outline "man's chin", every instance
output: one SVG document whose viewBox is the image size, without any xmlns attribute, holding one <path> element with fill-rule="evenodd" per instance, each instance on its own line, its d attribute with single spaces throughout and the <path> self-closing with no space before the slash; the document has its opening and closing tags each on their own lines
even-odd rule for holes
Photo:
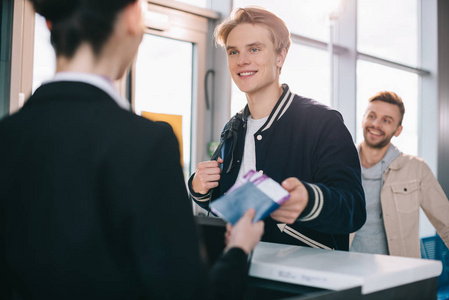
<svg viewBox="0 0 449 300">
<path fill-rule="evenodd" d="M 365 143 L 370 147 L 376 149 L 381 149 L 388 145 L 389 145 L 389 141 L 385 140 L 380 141 L 376 143 L 372 143 L 365 139 Z"/>
</svg>

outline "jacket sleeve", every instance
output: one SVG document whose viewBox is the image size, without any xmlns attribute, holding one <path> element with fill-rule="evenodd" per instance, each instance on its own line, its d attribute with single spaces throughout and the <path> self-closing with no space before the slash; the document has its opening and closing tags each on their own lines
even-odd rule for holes
<svg viewBox="0 0 449 300">
<path fill-rule="evenodd" d="M 211 286 L 215 299 L 243 299 L 248 280 L 248 259 L 246 254 L 241 248 L 232 248 L 227 251 L 214 265 L 210 271 L 210 278 Z"/>
<path fill-rule="evenodd" d="M 328 110 L 316 124 L 316 131 L 314 135 L 317 139 L 313 149 L 312 168 L 314 176 L 313 182 L 303 182 L 308 190 L 309 201 L 307 206 L 298 219 L 306 227 L 326 233 L 335 234 L 348 234 L 361 228 L 366 220 L 365 196 L 361 181 L 361 171 L 359 157 L 351 136 L 344 123 L 340 113 L 334 110 Z"/>
<path fill-rule="evenodd" d="M 426 163 L 422 161 L 422 176 L 420 196 L 420 204 L 424 212 L 448 248 L 449 248 L 449 201 L 438 181 Z"/>
</svg>

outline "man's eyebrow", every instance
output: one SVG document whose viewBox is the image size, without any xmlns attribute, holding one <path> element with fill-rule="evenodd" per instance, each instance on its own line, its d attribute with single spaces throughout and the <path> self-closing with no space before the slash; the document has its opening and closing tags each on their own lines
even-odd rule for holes
<svg viewBox="0 0 449 300">
<path fill-rule="evenodd" d="M 264 47 L 265 45 L 264 43 L 260 42 L 253 42 L 246 45 L 247 48 L 254 47 Z M 236 47 L 231 45 L 227 45 L 229 46 L 226 46 L 226 50 L 235 49 Z"/>
<path fill-rule="evenodd" d="M 265 44 L 261 42 L 254 42 L 249 44 L 248 43 L 247 47 L 260 46 L 265 46 Z"/>
<path fill-rule="evenodd" d="M 394 117 L 389 115 L 386 115 L 382 116 L 381 114 L 381 117 L 387 118 L 392 120 L 395 121 Z M 377 116 L 378 114 L 374 111 L 368 111 L 367 115 L 371 114 L 375 114 Z"/>
</svg>

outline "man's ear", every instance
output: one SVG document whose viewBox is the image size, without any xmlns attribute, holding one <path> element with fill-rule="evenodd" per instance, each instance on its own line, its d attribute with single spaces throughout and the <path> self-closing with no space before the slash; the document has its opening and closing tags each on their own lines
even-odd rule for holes
<svg viewBox="0 0 449 300">
<path fill-rule="evenodd" d="M 281 68 L 283 65 L 284 64 L 287 53 L 287 50 L 284 48 L 280 51 L 281 52 L 277 54 L 277 57 L 276 66 Z"/>
<path fill-rule="evenodd" d="M 51 31 L 52 27 L 52 22 L 48 20 L 46 20 L 46 25 L 49 31 Z"/>
<path fill-rule="evenodd" d="M 137 0 L 126 6 L 123 13 L 123 17 L 125 18 L 125 23 L 127 27 L 128 32 L 132 35 L 134 36 L 141 33 L 143 26 L 143 15 L 141 1 Z"/>
<path fill-rule="evenodd" d="M 399 125 L 395 132 L 394 136 L 397 137 L 399 136 L 402 131 L 403 127 L 402 125 Z"/>
</svg>

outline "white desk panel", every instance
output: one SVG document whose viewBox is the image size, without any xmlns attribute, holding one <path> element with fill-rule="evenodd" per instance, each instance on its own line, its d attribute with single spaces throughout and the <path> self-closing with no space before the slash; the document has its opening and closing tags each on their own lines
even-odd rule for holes
<svg viewBox="0 0 449 300">
<path fill-rule="evenodd" d="M 249 276 L 332 290 L 341 290 L 358 286 L 362 286 L 362 295 L 438 276 L 442 273 L 442 265 L 440 261 L 358 253 L 352 252 L 326 250 L 297 246 L 260 242 L 253 252 L 249 274 Z"/>
</svg>

